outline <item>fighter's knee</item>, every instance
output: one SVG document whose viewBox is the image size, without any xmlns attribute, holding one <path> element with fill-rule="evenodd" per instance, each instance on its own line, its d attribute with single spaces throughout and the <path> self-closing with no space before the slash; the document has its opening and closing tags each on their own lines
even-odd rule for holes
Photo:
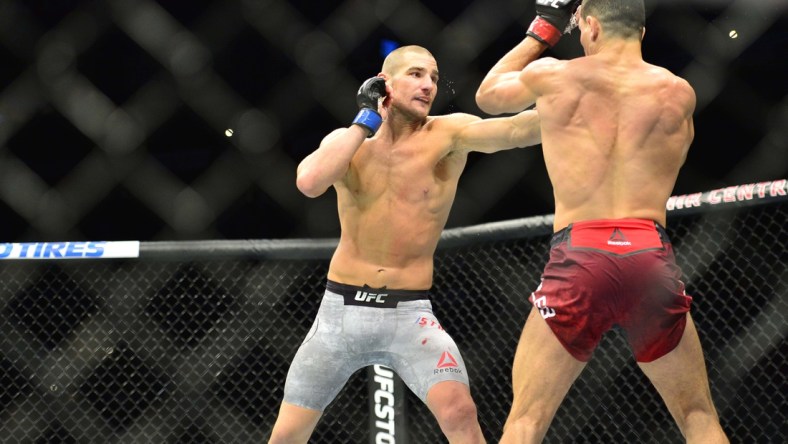
<svg viewBox="0 0 788 444">
<path fill-rule="evenodd" d="M 688 443 L 728 444 L 729 440 L 721 426 L 716 410 L 713 408 L 693 408 L 684 410 L 678 415 L 674 416 L 678 426 Z"/>
<path fill-rule="evenodd" d="M 675 418 L 680 429 L 684 431 L 697 424 L 719 423 L 719 419 L 717 413 L 710 401 L 701 405 L 696 405 L 685 407 Z"/>
<path fill-rule="evenodd" d="M 441 407 L 435 413 L 436 416 L 443 429 L 449 430 L 453 430 L 467 427 L 469 425 L 476 424 L 478 421 L 477 415 L 478 415 L 477 409 L 474 403 L 471 399 L 463 399 L 461 400 L 456 400 Z"/>
</svg>

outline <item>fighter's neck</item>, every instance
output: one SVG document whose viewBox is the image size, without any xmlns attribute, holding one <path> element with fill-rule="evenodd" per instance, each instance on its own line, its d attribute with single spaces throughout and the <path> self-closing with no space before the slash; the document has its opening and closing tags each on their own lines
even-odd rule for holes
<svg viewBox="0 0 788 444">
<path fill-rule="evenodd" d="M 389 138 L 393 140 L 397 140 L 403 137 L 406 137 L 420 130 L 427 123 L 427 117 L 423 118 L 416 118 L 404 114 L 395 110 L 391 110 L 388 115 L 384 123 L 381 127 L 379 131 L 380 136 Z"/>
<path fill-rule="evenodd" d="M 615 38 L 608 38 L 610 39 L 600 40 L 592 47 L 587 55 L 593 56 L 608 57 L 624 60 L 642 60 L 642 51 L 640 41 L 631 39 Z"/>
</svg>

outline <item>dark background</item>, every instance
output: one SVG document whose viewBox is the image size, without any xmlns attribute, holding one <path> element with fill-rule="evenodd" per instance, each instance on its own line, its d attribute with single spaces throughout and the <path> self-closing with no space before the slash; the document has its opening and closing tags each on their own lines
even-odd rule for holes
<svg viewBox="0 0 788 444">
<path fill-rule="evenodd" d="M 207 0 L 0 0 L 0 203 L 0 242 L 59 240 L 140 240 L 335 237 L 339 234 L 334 192 L 309 200 L 295 188 L 295 167 L 331 129 L 348 125 L 355 114 L 355 92 L 361 81 L 379 72 L 385 41 L 426 46 L 437 58 L 442 77 L 433 115 L 462 111 L 481 115 L 472 98 L 485 72 L 520 39 L 534 14 L 532 1 L 457 0 L 453 2 L 400 0 L 361 1 Z M 682 194 L 788 177 L 788 2 L 783 0 L 646 0 L 648 16 L 643 58 L 689 80 L 697 92 L 696 137 L 673 194 Z M 447 227 L 552 213 L 552 194 L 539 149 L 529 148 L 488 155 L 473 154 L 463 176 Z M 581 56 L 577 30 L 547 54 L 562 58 Z"/>
</svg>

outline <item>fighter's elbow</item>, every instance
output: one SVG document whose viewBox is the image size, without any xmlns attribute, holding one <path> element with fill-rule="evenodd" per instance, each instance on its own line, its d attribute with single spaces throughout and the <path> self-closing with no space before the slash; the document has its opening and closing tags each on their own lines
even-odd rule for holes
<svg viewBox="0 0 788 444">
<path fill-rule="evenodd" d="M 491 109 L 487 93 L 480 88 L 475 95 L 475 100 L 477 105 L 482 111 L 486 113 L 491 114 Z"/>
<path fill-rule="evenodd" d="M 497 115 L 505 112 L 499 104 L 495 97 L 493 93 L 487 90 L 480 88 L 477 92 L 475 98 L 478 107 L 484 112 L 491 115 Z"/>
<path fill-rule="evenodd" d="M 321 187 L 313 175 L 307 173 L 303 173 L 299 172 L 296 179 L 296 185 L 299 191 L 307 197 L 312 198 L 317 197 L 321 195 L 325 192 L 325 188 Z"/>
</svg>

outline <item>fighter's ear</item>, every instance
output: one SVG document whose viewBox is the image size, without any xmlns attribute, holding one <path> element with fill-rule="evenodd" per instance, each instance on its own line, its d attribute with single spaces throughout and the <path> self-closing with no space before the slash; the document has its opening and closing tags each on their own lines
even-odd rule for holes
<svg viewBox="0 0 788 444">
<path fill-rule="evenodd" d="M 589 29 L 591 33 L 591 40 L 594 41 L 598 39 L 602 31 L 601 27 L 601 23 L 593 16 L 590 15 L 586 17 L 586 21 Z"/>
</svg>

